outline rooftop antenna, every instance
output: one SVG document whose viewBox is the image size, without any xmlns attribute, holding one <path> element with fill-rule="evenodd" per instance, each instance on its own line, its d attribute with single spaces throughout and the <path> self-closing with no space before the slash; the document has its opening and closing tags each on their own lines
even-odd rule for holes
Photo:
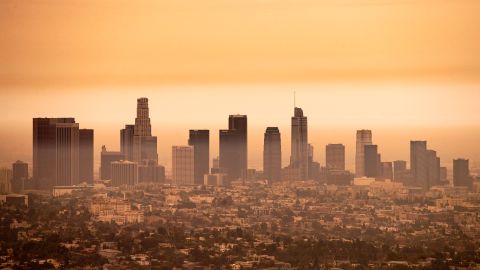
<svg viewBox="0 0 480 270">
<path fill-rule="evenodd" d="M 293 98 L 294 102 L 294 109 L 296 106 L 296 92 L 294 89 L 294 96 L 293 94 L 294 100 Z"/>
</svg>

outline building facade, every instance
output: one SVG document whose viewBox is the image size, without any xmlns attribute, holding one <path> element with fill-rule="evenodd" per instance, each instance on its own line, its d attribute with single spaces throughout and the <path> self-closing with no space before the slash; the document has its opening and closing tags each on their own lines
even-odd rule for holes
<svg viewBox="0 0 480 270">
<path fill-rule="evenodd" d="M 203 184 L 204 180 L 204 175 L 209 173 L 209 130 L 189 130 L 189 134 L 188 145 L 189 145 L 194 147 L 194 182 L 199 185 Z"/>
<path fill-rule="evenodd" d="M 355 176 L 357 177 L 361 177 L 366 176 L 365 173 L 365 157 L 364 150 L 365 145 L 369 145 L 372 144 L 372 134 L 371 130 L 357 130 L 356 135 L 356 144 L 355 165 Z"/>
<path fill-rule="evenodd" d="M 326 146 L 326 168 L 330 170 L 345 170 L 345 146 L 342 144 L 329 144 L 327 145 Z"/>
<path fill-rule="evenodd" d="M 194 177 L 194 146 L 172 146 L 172 176 L 173 182 L 177 185 L 191 185 L 195 184 Z"/>
<path fill-rule="evenodd" d="M 93 184 L 94 176 L 94 129 L 80 129 L 79 132 L 79 178 L 80 182 L 85 182 L 89 184 Z"/>
<path fill-rule="evenodd" d="M 264 136 L 263 162 L 264 178 L 270 181 L 281 181 L 281 135 L 278 127 L 267 127 Z"/>
<path fill-rule="evenodd" d="M 125 185 L 132 186 L 138 184 L 138 164 L 134 162 L 128 161 L 114 161 L 110 163 L 111 171 L 111 186 L 120 186 Z"/>
<path fill-rule="evenodd" d="M 296 107 L 294 109 L 294 115 L 291 119 L 291 148 L 290 167 L 294 168 L 299 173 L 298 177 L 293 177 L 302 180 L 306 180 L 309 175 L 308 170 L 309 164 L 308 159 L 309 155 L 308 138 L 308 126 L 307 117 L 303 113 L 303 109 Z"/>
<path fill-rule="evenodd" d="M 133 146 L 133 161 L 139 164 L 147 163 L 150 160 L 154 160 L 158 163 L 157 144 L 157 137 L 151 135 L 151 125 L 149 115 L 148 98 L 141 98 L 137 99 L 137 115 L 135 121 L 134 131 Z"/>
</svg>

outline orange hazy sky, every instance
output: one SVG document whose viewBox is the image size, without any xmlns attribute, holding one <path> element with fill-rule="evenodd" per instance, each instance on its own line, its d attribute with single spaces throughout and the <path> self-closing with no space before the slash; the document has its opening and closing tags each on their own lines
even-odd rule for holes
<svg viewBox="0 0 480 270">
<path fill-rule="evenodd" d="M 165 1 L 109 1 L 77 0 L 63 1 L 29 0 L 22 1 L 2 0 L 0 8 L 0 165 L 8 164 L 17 159 L 31 160 L 31 117 L 74 116 L 83 128 L 94 128 L 96 133 L 96 154 L 103 143 L 112 149 L 118 149 L 118 131 L 123 125 L 134 122 L 136 99 L 142 95 L 150 98 L 153 133 L 159 137 L 159 161 L 169 167 L 171 144 L 185 144 L 189 128 L 211 128 L 212 157 L 218 153 L 218 129 L 226 128 L 228 114 L 238 113 L 249 114 L 249 162 L 251 167 L 261 168 L 262 135 L 266 126 L 279 126 L 282 133 L 283 163 L 288 163 L 290 149 L 289 138 L 289 123 L 292 112 L 292 91 L 297 90 L 297 102 L 309 117 L 310 141 L 315 147 L 315 158 L 323 162 L 325 143 L 345 143 L 347 147 L 347 167 L 353 168 L 354 135 L 356 129 L 365 128 L 373 129 L 375 142 L 379 143 L 384 160 L 408 159 L 408 140 L 413 139 L 427 139 L 432 148 L 438 151 L 444 164 L 450 164 L 453 157 L 469 157 L 474 165 L 480 160 L 480 11 L 480 0 L 351 0 Z"/>
<path fill-rule="evenodd" d="M 56 0 L 1 0 L 0 5 L 0 83 L 4 85 L 67 85 L 109 83 L 184 83 L 313 81 L 337 79 L 366 78 L 377 80 L 384 78 L 457 78 L 478 80 L 480 73 L 480 2 L 476 0 L 261 0 L 254 1 L 236 0 L 173 1 L 75 0 L 66 1 Z"/>
</svg>

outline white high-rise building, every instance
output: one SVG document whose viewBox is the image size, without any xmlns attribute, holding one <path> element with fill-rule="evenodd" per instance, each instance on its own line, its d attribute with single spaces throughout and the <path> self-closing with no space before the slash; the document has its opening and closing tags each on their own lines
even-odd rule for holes
<svg viewBox="0 0 480 270">
<path fill-rule="evenodd" d="M 194 185 L 194 146 L 172 146 L 172 174 L 173 182 L 178 185 Z"/>
<path fill-rule="evenodd" d="M 308 134 L 307 117 L 303 115 L 303 111 L 301 108 L 295 107 L 294 111 L 294 115 L 291 119 L 291 150 L 290 167 L 293 169 L 298 169 L 299 173 L 298 177 L 294 177 L 300 180 L 306 180 L 308 177 L 308 157 L 309 153 L 308 140 Z"/>
<path fill-rule="evenodd" d="M 371 130 L 357 130 L 356 137 L 356 145 L 355 166 L 355 173 L 356 177 L 361 177 L 365 176 L 365 161 L 364 146 L 372 144 L 372 134 Z"/>
<path fill-rule="evenodd" d="M 134 162 L 128 161 L 115 161 L 111 163 L 111 182 L 112 186 L 130 185 L 131 186 L 138 184 L 138 164 Z"/>
<path fill-rule="evenodd" d="M 149 115 L 148 98 L 142 98 L 137 99 L 137 116 L 135 120 L 134 132 L 133 141 L 133 161 L 141 164 L 145 164 L 152 160 L 156 162 L 158 161 L 157 146 L 157 136 L 151 136 L 151 127 Z"/>
</svg>

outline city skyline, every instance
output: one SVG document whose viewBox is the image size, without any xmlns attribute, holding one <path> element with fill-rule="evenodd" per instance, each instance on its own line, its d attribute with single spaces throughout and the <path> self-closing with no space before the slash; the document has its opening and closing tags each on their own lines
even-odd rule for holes
<svg viewBox="0 0 480 270">
<path fill-rule="evenodd" d="M 0 0 L 0 269 L 103 269 L 269 270 L 368 269 L 381 270 L 480 269 L 480 0 L 214 0 L 188 1 L 142 0 Z"/>
<path fill-rule="evenodd" d="M 326 144 L 331 143 L 341 143 L 346 144 L 346 163 L 347 169 L 353 171 L 351 159 L 352 149 L 350 144 L 351 142 L 351 135 L 345 136 L 347 134 L 348 128 L 344 127 L 332 127 L 330 124 L 330 127 L 324 127 L 332 130 L 322 130 L 323 132 L 319 132 L 314 128 L 320 126 L 317 123 L 309 123 L 314 127 L 311 132 L 310 137 L 312 137 L 311 143 L 319 149 L 315 154 L 315 159 L 321 162 L 322 166 L 324 166 L 324 150 L 322 149 Z M 265 127 L 258 127 L 258 122 L 256 126 L 250 128 L 249 137 L 249 141 L 253 142 L 253 146 L 249 144 L 249 152 L 254 152 L 249 154 L 249 166 L 254 168 L 261 169 L 261 158 L 259 158 L 262 152 L 257 149 L 263 145 L 258 141 L 261 141 L 261 136 L 262 135 L 258 136 L 258 129 L 262 129 Z M 106 128 L 104 127 L 99 128 L 97 127 L 95 128 L 90 125 L 88 126 L 95 129 L 95 163 L 95 171 L 99 170 L 98 169 L 99 157 L 99 147 L 105 143 L 109 149 L 119 150 L 121 148 L 116 146 L 121 143 L 118 137 L 118 129 L 115 135 L 117 135 L 111 139 L 107 143 L 104 138 L 99 138 L 96 134 L 105 132 Z M 394 136 L 399 136 L 394 134 L 393 133 L 394 137 L 390 137 L 393 135 L 386 133 L 382 139 L 382 149 L 387 149 L 387 151 L 381 151 L 387 154 L 387 160 L 406 159 L 408 158 L 405 155 L 405 150 L 401 151 L 398 154 L 398 150 L 392 152 L 389 148 L 388 144 L 390 139 L 395 140 Z M 474 155 L 457 154 L 462 151 L 462 147 L 457 146 L 453 149 L 447 154 L 447 158 L 443 158 L 442 162 L 451 158 L 467 157 L 471 159 L 471 164 L 475 166 L 477 160 L 476 155 L 480 152 L 475 150 L 475 141 L 472 141 L 473 148 L 468 150 Z M 161 116 L 163 115 L 154 114 L 153 121 L 154 132 L 157 136 L 159 132 L 162 134 L 163 140 L 170 131 L 171 125 L 166 126 L 162 121 L 168 120 L 167 117 Z M 404 135 L 403 140 L 406 145 L 409 141 L 418 138 L 431 140 L 432 135 L 437 135 L 434 133 L 424 137 L 420 135 L 420 137 L 414 130 L 407 132 L 411 135 Z M 290 145 L 285 144 L 290 141 L 289 135 L 290 131 L 288 134 L 284 134 L 284 140 L 282 141 L 282 145 L 284 149 L 284 154 L 282 158 L 282 165 L 285 166 L 288 159 L 289 158 L 284 155 L 289 154 Z M 336 141 L 331 140 L 323 140 L 321 145 L 319 143 L 318 136 L 315 136 L 316 134 L 321 133 L 321 136 L 326 137 L 331 136 L 339 132 L 336 130 L 343 130 L 343 138 Z M 159 146 L 158 152 L 160 157 L 160 163 L 166 166 L 166 167 L 170 167 L 170 161 L 164 156 L 169 156 L 164 152 L 162 152 L 165 146 L 163 147 Z M 218 154 L 218 147 L 216 147 L 215 136 L 210 139 L 212 139 L 210 149 L 211 155 L 210 159 Z M 189 139 L 188 138 L 188 131 L 189 127 L 185 124 L 180 125 L 178 124 L 175 130 L 185 133 L 185 140 Z M 437 141 L 436 145 L 436 149 L 440 149 L 440 156 L 444 157 L 445 155 L 442 150 L 442 144 L 439 145 Z M 206 127 L 210 127 L 213 131 L 218 128 L 210 124 L 206 125 Z M 156 104 L 157 100 L 154 98 L 154 104 L 153 109 L 157 111 Z M 24 154 L 21 159 L 26 161 L 30 161 L 28 157 L 26 158 Z M 288 127 L 283 126 L 283 127 L 279 125 L 280 129 L 283 130 Z M 185 144 L 183 142 L 181 143 L 175 143 L 179 145 Z M 447 164 L 451 163 L 448 160 L 446 163 Z M 255 122 L 256 118 L 251 120 Z M 379 126 L 380 130 L 385 127 L 380 127 Z M 253 129 L 254 133 L 253 135 L 251 131 Z M 288 107 L 284 109 L 288 111 Z M 352 130 L 348 132 L 355 132 Z M 476 134 L 469 134 L 473 136 Z M 73 111 L 71 115 L 74 115 Z M 308 112 L 309 117 L 311 115 Z M 123 119 L 122 122 L 126 122 Z M 271 124 L 274 124 L 272 120 Z M 166 141 L 164 144 L 168 144 Z M 175 144 L 174 142 L 170 146 Z M 251 151 L 253 147 L 254 151 Z M 312 115 L 314 117 L 316 115 Z M 131 115 L 129 118 L 131 119 Z M 169 147 L 168 145 L 165 147 Z"/>
</svg>

